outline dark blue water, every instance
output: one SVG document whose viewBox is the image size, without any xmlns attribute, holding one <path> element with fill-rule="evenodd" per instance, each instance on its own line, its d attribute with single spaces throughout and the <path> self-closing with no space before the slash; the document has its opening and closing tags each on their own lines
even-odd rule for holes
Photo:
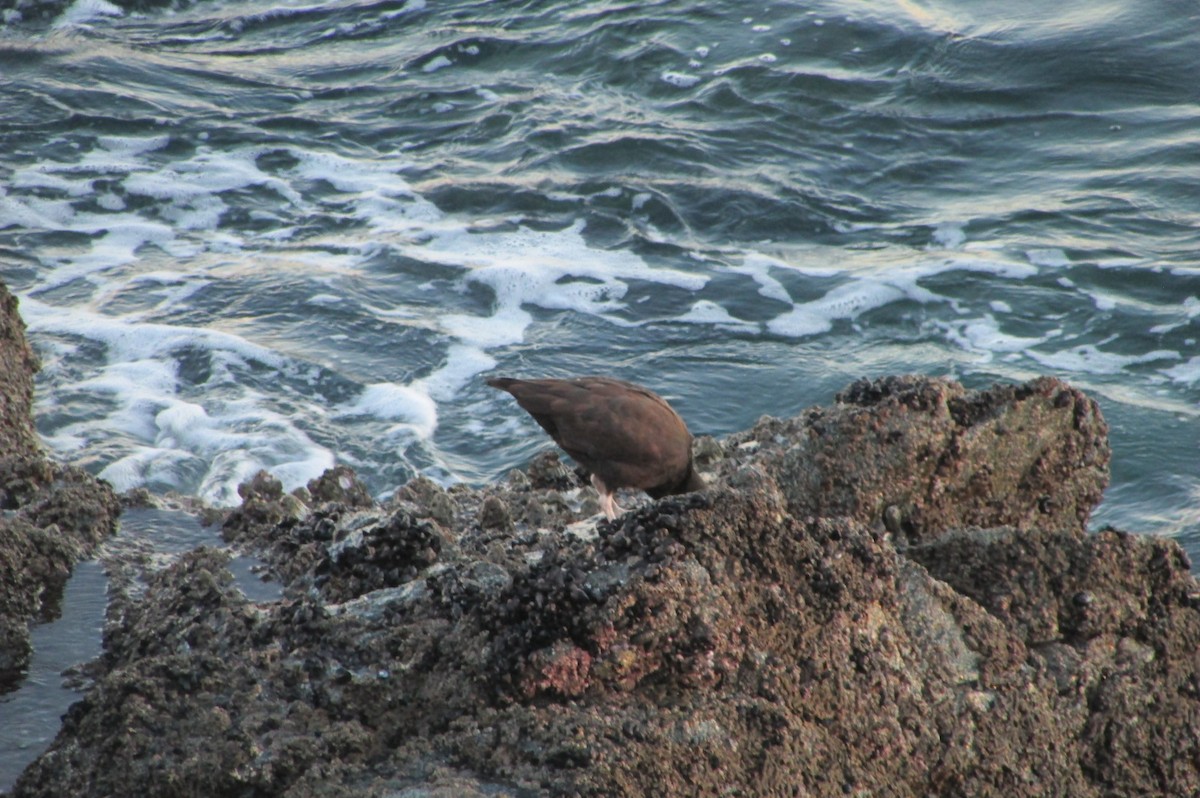
<svg viewBox="0 0 1200 798">
<path fill-rule="evenodd" d="M 0 45 L 0 276 L 17 292 L 45 366 L 39 382 L 39 430 L 56 452 L 125 488 L 172 489 L 231 504 L 239 481 L 265 467 L 294 487 L 336 462 L 351 464 L 381 496 L 420 471 L 443 481 L 492 479 L 546 444 L 534 425 L 481 383 L 481 375 L 607 372 L 648 383 L 670 397 L 697 431 L 719 434 L 824 402 L 854 378 L 912 371 L 953 376 L 974 387 L 1054 373 L 1095 395 L 1112 425 L 1113 485 L 1095 521 L 1177 537 L 1199 554 L 1200 349 L 1200 13 L 1194 3 L 770 2 L 193 2 L 121 4 L 84 0 L 7 13 Z"/>
</svg>

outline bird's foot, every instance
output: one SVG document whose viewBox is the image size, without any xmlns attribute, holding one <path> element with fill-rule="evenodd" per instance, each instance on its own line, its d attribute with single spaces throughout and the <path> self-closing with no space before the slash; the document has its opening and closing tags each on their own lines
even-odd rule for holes
<svg viewBox="0 0 1200 798">
<path fill-rule="evenodd" d="M 617 504 L 615 498 L 615 492 L 610 492 L 605 484 L 594 473 L 591 477 L 591 481 L 599 496 L 599 501 L 600 507 L 609 521 L 613 520 L 620 514 L 624 512 Z"/>
</svg>

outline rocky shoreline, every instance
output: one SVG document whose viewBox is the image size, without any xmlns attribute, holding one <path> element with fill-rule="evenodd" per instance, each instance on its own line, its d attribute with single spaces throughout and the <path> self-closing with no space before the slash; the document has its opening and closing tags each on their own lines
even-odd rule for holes
<svg viewBox="0 0 1200 798">
<path fill-rule="evenodd" d="M 897 377 L 854 383 L 833 404 L 695 446 L 709 489 L 642 505 L 611 523 L 596 521 L 595 495 L 550 451 L 493 486 L 443 488 L 419 478 L 379 505 L 344 467 L 290 495 L 265 473 L 242 487 L 242 505 L 218 519 L 229 546 L 261 556 L 283 587 L 282 599 L 255 604 L 234 587 L 222 550 L 191 551 L 112 604 L 102 653 L 85 698 L 72 707 L 53 746 L 22 775 L 12 795 L 304 796 L 891 796 L 1200 795 L 1200 586 L 1176 542 L 1085 528 L 1108 480 L 1107 428 L 1093 400 L 1050 377 L 975 393 L 949 380 Z M 56 575 L 112 531 L 117 505 L 101 483 L 41 459 L 43 471 L 9 465 L 0 470 L 6 628 L 16 630 L 39 614 L 43 566 Z M 26 380 L 3 386 L 6 444 L 35 459 Z M 32 364 L 9 298 L 0 361 Z"/>
<path fill-rule="evenodd" d="M 33 423 L 33 376 L 40 365 L 26 340 L 15 297 L 0 282 L 0 693 L 12 688 L 28 664 L 30 655 L 29 623 L 56 616 L 58 599 L 76 561 L 93 555 L 100 542 L 115 532 L 120 510 L 118 500 L 109 486 L 79 469 L 58 464 L 41 453 Z"/>
</svg>

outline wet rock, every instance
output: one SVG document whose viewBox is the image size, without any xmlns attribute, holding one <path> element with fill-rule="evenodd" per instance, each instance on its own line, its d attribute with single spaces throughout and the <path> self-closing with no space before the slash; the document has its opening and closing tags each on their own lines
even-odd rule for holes
<svg viewBox="0 0 1200 798">
<path fill-rule="evenodd" d="M 724 451 L 719 442 L 711 436 L 703 435 L 697 437 L 693 443 L 693 458 L 695 467 L 702 471 L 707 471 L 724 458 Z"/>
<path fill-rule="evenodd" d="M 496 496 L 487 496 L 481 505 L 478 518 L 478 522 L 481 528 L 488 530 L 506 530 L 511 528 L 512 522 L 508 507 L 505 502 Z"/>
<path fill-rule="evenodd" d="M 928 544 L 910 548 L 907 555 L 980 605 L 1032 643 L 1062 641 L 1080 644 L 1103 635 L 1133 635 L 1141 640 L 1156 637 L 1154 630 L 1172 612 L 1189 613 L 1195 584 L 1186 555 L 1174 540 L 1134 536 L 1111 529 L 1082 538 L 1070 532 L 1000 528 L 989 530 L 960 530 Z M 1176 658 L 1192 652 L 1184 638 L 1185 651 L 1171 654 Z"/>
<path fill-rule="evenodd" d="M 947 381 L 905 378 L 855 383 L 833 408 L 815 408 L 793 419 L 765 419 L 726 440 L 706 465 L 707 489 L 644 504 L 611 522 L 590 520 L 578 479 L 548 452 L 523 476 L 481 489 L 410 484 L 386 507 L 332 500 L 318 480 L 306 515 L 286 511 L 287 496 L 269 478 L 254 479 L 225 523 L 226 534 L 268 559 L 287 584 L 285 600 L 252 606 L 229 583 L 222 554 L 198 550 L 156 576 L 147 590 L 112 619 L 93 688 L 72 710 L 55 744 L 19 781 L 14 795 L 125 794 L 640 796 L 795 795 L 1192 795 L 1200 791 L 1200 588 L 1176 543 L 1107 531 L 1088 536 L 1082 526 L 1107 477 L 1103 419 L 1088 398 L 1052 379 L 973 393 Z"/>
<path fill-rule="evenodd" d="M 252 479 L 239 485 L 238 492 L 243 504 L 229 514 L 222 525 L 222 534 L 225 540 L 231 543 L 238 543 L 247 538 L 252 538 L 262 530 L 288 526 L 298 521 L 294 508 L 286 502 L 282 482 L 264 470 L 260 470 Z"/>
<path fill-rule="evenodd" d="M 1070 530 L 1081 534 L 1108 481 L 1109 450 L 1106 425 L 1094 401 L 1054 378 L 1042 378 L 1020 385 L 971 392 L 948 380 L 907 376 L 856 382 L 837 396 L 838 404 L 788 421 L 765 419 L 749 432 L 733 436 L 733 448 L 749 443 L 767 447 L 762 456 L 784 486 L 792 514 L 853 517 L 871 525 L 885 523 L 892 532 L 914 541 L 929 540 L 952 528 L 1005 526 Z"/>
<path fill-rule="evenodd" d="M 32 416 L 33 392 L 33 375 L 40 369 L 40 362 L 25 338 L 25 325 L 18 312 L 18 301 L 0 281 L 0 452 L 15 455 L 36 453 L 39 447 Z"/>
<path fill-rule="evenodd" d="M 535 456 L 528 467 L 528 476 L 530 484 L 536 489 L 554 489 L 565 490 L 579 485 L 578 481 L 573 471 L 562 463 L 556 451 L 552 450 L 544 450 Z"/>
<path fill-rule="evenodd" d="M 367 489 L 358 479 L 353 469 L 345 465 L 338 465 L 308 483 L 307 488 L 313 502 L 327 502 L 340 504 L 352 508 L 367 508 L 374 506 L 374 501 Z"/>
<path fill-rule="evenodd" d="M 81 470 L 52 462 L 40 450 L 34 430 L 32 412 L 33 377 L 39 363 L 24 337 L 24 325 L 17 312 L 17 301 L 0 282 L 0 693 L 11 687 L 26 666 L 30 652 L 28 623 L 56 618 L 61 591 L 76 561 L 91 555 L 99 544 L 114 532 L 121 507 L 110 486 Z"/>
<path fill-rule="evenodd" d="M 394 501 L 411 503 L 418 517 L 431 518 L 446 529 L 454 524 L 454 503 L 443 488 L 425 476 L 418 476 L 397 490 L 394 495 Z"/>
<path fill-rule="evenodd" d="M 360 516 L 343 524 L 314 570 L 316 585 L 329 600 L 339 602 L 384 588 L 399 586 L 413 579 L 436 562 L 445 543 L 434 524 L 418 519 L 402 508 L 383 518 L 369 515 Z"/>
<path fill-rule="evenodd" d="M 562 528 L 574 521 L 577 515 L 589 516 L 599 512 L 599 501 L 591 495 L 579 502 L 579 513 L 574 512 L 571 504 L 562 493 L 553 489 L 521 492 L 512 498 L 513 513 L 516 518 L 532 528 Z"/>
</svg>

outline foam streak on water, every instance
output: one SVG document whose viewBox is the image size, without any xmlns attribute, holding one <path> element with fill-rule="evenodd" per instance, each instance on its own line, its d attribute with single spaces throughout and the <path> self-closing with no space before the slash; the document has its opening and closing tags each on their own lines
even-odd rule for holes
<svg viewBox="0 0 1200 798">
<path fill-rule="evenodd" d="M 337 461 L 353 465 L 381 495 L 420 471 L 443 481 L 490 479 L 543 445 L 536 428 L 481 383 L 481 374 L 610 372 L 651 383 L 672 398 L 697 431 L 720 434 L 822 402 L 855 377 L 912 371 L 952 375 L 973 386 L 1054 373 L 1097 395 L 1113 427 L 1114 486 L 1097 520 L 1180 536 L 1200 553 L 1195 507 L 1200 390 L 1200 202 L 1194 189 L 1196 15 L 1181 8 L 1149 19 L 1116 4 L 1034 4 L 999 15 L 973 3 L 821 4 L 538 4 L 536 8 L 466 2 L 177 3 L 171 12 L 80 0 L 40 17 L 7 15 L 0 46 L 0 222 L 0 277 L 14 287 L 44 363 L 38 392 L 39 427 L 52 448 L 126 489 L 141 485 L 234 503 L 237 483 L 264 467 L 295 488 Z"/>
</svg>

